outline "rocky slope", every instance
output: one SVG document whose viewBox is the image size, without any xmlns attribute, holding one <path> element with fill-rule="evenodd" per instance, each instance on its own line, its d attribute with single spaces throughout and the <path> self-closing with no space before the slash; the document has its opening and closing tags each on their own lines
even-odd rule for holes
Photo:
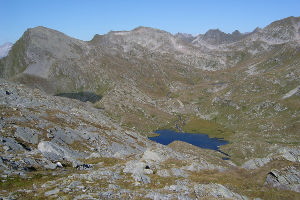
<svg viewBox="0 0 300 200">
<path fill-rule="evenodd" d="M 198 43 L 184 41 L 179 37 L 163 31 L 151 28 L 140 27 L 131 31 L 111 32 L 105 35 L 97 35 L 90 41 L 86 42 L 71 38 L 59 32 L 42 27 L 28 29 L 12 48 L 9 55 L 5 58 L 0 60 L 0 72 L 1 77 L 26 84 L 31 87 L 38 88 L 50 94 L 89 92 L 102 97 L 100 101 L 96 102 L 95 106 L 105 110 L 109 116 L 114 118 L 126 126 L 145 131 L 151 130 L 174 123 L 180 114 L 187 123 L 191 115 L 204 119 L 212 120 L 237 132 L 231 139 L 228 134 L 221 136 L 233 140 L 243 137 L 262 137 L 259 141 L 265 143 L 273 142 L 276 137 L 285 143 L 300 141 L 296 132 L 299 125 L 299 106 L 297 102 L 299 81 L 299 18 L 291 17 L 273 23 L 266 27 L 247 34 L 234 33 L 225 37 L 220 31 L 209 31 L 205 34 L 208 39 Z M 244 156 L 257 152 L 257 146 L 270 146 L 266 144 L 254 144 L 247 150 L 242 150 Z M 226 43 L 215 41 L 207 45 L 214 35 Z M 230 148 L 233 154 L 235 148 Z M 246 128 L 245 122 L 249 123 Z M 238 146 L 237 152 L 241 150 Z"/>
<path fill-rule="evenodd" d="M 2 45 L 0 45 L 0 59 L 8 55 L 8 54 L 10 50 L 13 45 L 12 43 L 6 43 Z"/>
<path fill-rule="evenodd" d="M 100 111 L 94 108 L 91 104 L 65 98 L 49 96 L 37 89 L 32 89 L 0 79 L 1 132 L 0 145 L 1 154 L 0 159 L 1 182 L 0 197 L 6 199 L 32 199 L 43 198 L 80 199 L 133 199 L 197 199 L 208 198 L 247 199 L 257 197 L 271 197 L 295 199 L 299 197 L 299 171 L 300 151 L 295 149 L 281 149 L 281 156 L 275 157 L 271 155 L 264 161 L 250 161 L 244 164 L 243 168 L 239 168 L 230 161 L 222 160 L 220 153 L 212 150 L 206 150 L 181 142 L 174 142 L 167 147 L 153 142 L 135 132 L 124 129 L 109 119 Z M 283 178 L 275 179 L 280 176 L 284 177 L 286 181 L 282 183 Z M 245 187 L 245 179 L 250 186 Z M 282 194 L 281 188 L 287 190 Z M 250 173 L 253 178 L 248 177 Z"/>
<path fill-rule="evenodd" d="M 5 177 L 35 169 L 34 176 L 49 172 L 47 168 L 55 168 L 61 165 L 67 167 L 66 177 L 76 174 L 76 181 L 81 177 L 80 189 L 90 187 L 89 193 L 93 198 L 100 194 L 92 191 L 101 190 L 95 184 L 102 181 L 89 178 L 104 173 L 108 180 L 115 172 L 123 177 L 111 183 L 105 182 L 104 193 L 112 198 L 120 198 L 124 195 L 145 196 L 152 198 L 171 198 L 180 193 L 183 198 L 200 198 L 202 194 L 211 196 L 224 194 L 224 198 L 242 199 L 248 197 L 259 197 L 268 199 L 273 194 L 280 198 L 296 198 L 299 184 L 299 148 L 300 106 L 299 102 L 300 70 L 300 53 L 299 48 L 300 18 L 291 17 L 271 23 L 268 27 L 245 34 L 237 32 L 226 34 L 218 30 L 210 31 L 196 38 L 185 34 L 174 35 L 154 28 L 139 27 L 131 31 L 111 32 L 104 35 L 97 35 L 90 41 L 82 41 L 69 37 L 62 33 L 43 27 L 28 29 L 12 48 L 8 56 L 0 60 L 0 77 L 40 90 L 34 90 L 2 80 L 1 132 L 3 151 L 2 168 Z M 231 162 L 222 161 L 217 153 L 205 151 L 183 143 L 174 143 L 168 148 L 149 142 L 143 135 L 162 127 L 173 128 L 177 127 L 187 131 L 202 132 L 229 140 L 230 144 L 221 147 L 223 151 L 231 155 Z M 68 178 L 69 182 L 50 176 L 56 181 L 46 187 L 36 188 L 42 196 L 48 188 L 51 194 L 60 195 L 64 188 L 73 178 Z M 80 169 L 87 168 L 96 162 L 97 166 L 86 173 L 74 172 L 72 166 Z M 91 102 L 85 103 L 48 95 L 65 96 Z M 143 158 L 149 152 L 156 160 L 149 162 Z M 150 168 L 154 174 L 142 168 L 154 162 L 155 169 Z M 251 183 L 251 190 L 243 183 L 245 179 Z M 209 188 L 213 188 L 220 193 L 208 193 Z M 169 176 L 176 177 L 180 170 L 179 179 L 170 180 Z M 158 188 L 154 187 L 153 183 L 163 183 Z M 280 195 L 280 189 L 287 189 L 284 194 Z M 285 182 L 282 177 L 287 177 L 292 181 Z M 278 189 L 269 190 L 270 185 Z M 188 188 L 180 188 L 183 183 Z M 100 162 L 109 162 L 107 166 Z M 89 185 L 85 181 L 96 183 Z M 128 193 L 119 193 L 125 189 Z M 191 160 L 196 155 L 196 162 Z M 11 191 L 4 192 L 7 196 Z M 130 184 L 126 184 L 128 178 Z"/>
</svg>

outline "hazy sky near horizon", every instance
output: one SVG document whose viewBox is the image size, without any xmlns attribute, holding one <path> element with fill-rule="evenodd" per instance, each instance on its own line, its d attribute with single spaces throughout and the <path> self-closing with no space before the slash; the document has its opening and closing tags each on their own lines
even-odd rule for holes
<svg viewBox="0 0 300 200">
<path fill-rule="evenodd" d="M 218 28 L 223 31 L 228 33 L 237 30 L 244 32 L 249 32 L 258 27 L 263 27 L 274 21 L 291 16 L 300 16 L 300 0 L 189 0 L 0 0 L 0 45 L 5 42 L 15 42 L 23 33 L 28 28 L 39 26 L 43 26 L 60 31 L 70 36 L 83 40 L 90 40 L 96 34 L 104 34 L 112 30 L 130 30 L 140 26 L 144 26 L 158 28 L 173 33 L 182 32 L 194 34 L 204 33 L 208 30 Z"/>
</svg>

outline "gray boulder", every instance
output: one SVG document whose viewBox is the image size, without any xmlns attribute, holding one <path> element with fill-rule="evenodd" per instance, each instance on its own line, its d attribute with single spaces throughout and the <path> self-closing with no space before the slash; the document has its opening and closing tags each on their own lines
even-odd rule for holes
<svg viewBox="0 0 300 200">
<path fill-rule="evenodd" d="M 38 142 L 38 135 L 36 131 L 31 129 L 27 127 L 17 127 L 15 132 L 15 136 L 20 138 L 26 142 L 33 144 L 37 144 Z"/>
<path fill-rule="evenodd" d="M 287 190 L 291 190 L 296 192 L 300 192 L 300 171 L 294 167 L 288 167 L 280 170 L 270 170 L 272 171 L 268 173 L 265 184 L 274 187 L 281 189 Z"/>
<path fill-rule="evenodd" d="M 65 159 L 72 162 L 79 158 L 84 157 L 81 154 L 68 148 L 65 146 L 59 145 L 53 142 L 47 141 L 41 141 L 38 145 L 38 150 L 47 158 L 52 161 L 64 160 Z"/>
</svg>

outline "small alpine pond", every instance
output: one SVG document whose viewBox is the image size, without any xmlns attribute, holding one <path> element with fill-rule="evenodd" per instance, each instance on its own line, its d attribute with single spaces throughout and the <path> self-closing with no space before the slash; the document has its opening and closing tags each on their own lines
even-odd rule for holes
<svg viewBox="0 0 300 200">
<path fill-rule="evenodd" d="M 174 141 L 183 141 L 202 148 L 211 149 L 220 152 L 226 156 L 228 156 L 223 158 L 224 160 L 228 160 L 229 155 L 221 151 L 219 148 L 222 145 L 228 144 L 229 142 L 221 138 L 211 138 L 207 135 L 206 134 L 194 133 L 186 133 L 178 132 L 171 130 L 158 130 L 154 132 L 160 135 L 159 136 L 151 137 L 149 137 L 149 139 L 156 142 L 164 145 L 168 145 Z"/>
</svg>

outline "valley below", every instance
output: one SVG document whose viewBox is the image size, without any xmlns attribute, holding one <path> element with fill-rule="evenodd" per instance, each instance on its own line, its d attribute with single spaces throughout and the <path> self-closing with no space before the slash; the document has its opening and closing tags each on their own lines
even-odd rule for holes
<svg viewBox="0 0 300 200">
<path fill-rule="evenodd" d="M 289 17 L 272 23 L 264 28 L 248 33 L 235 32 L 229 35 L 218 30 L 210 30 L 206 33 L 195 36 L 179 33 L 175 35 L 158 29 L 142 27 L 129 31 L 112 31 L 104 35 L 95 35 L 91 41 L 82 41 L 45 27 L 29 28 L 11 48 L 7 56 L 0 59 L 0 194 L 0 199 L 257 199 L 300 199 L 300 21 L 300 17 Z M 175 139 L 163 145 L 147 139 L 158 135 L 156 130 L 168 130 L 170 134 L 181 134 L 172 131 L 207 134 L 210 139 L 222 138 L 213 150 L 198 147 L 188 143 L 188 138 Z"/>
</svg>

